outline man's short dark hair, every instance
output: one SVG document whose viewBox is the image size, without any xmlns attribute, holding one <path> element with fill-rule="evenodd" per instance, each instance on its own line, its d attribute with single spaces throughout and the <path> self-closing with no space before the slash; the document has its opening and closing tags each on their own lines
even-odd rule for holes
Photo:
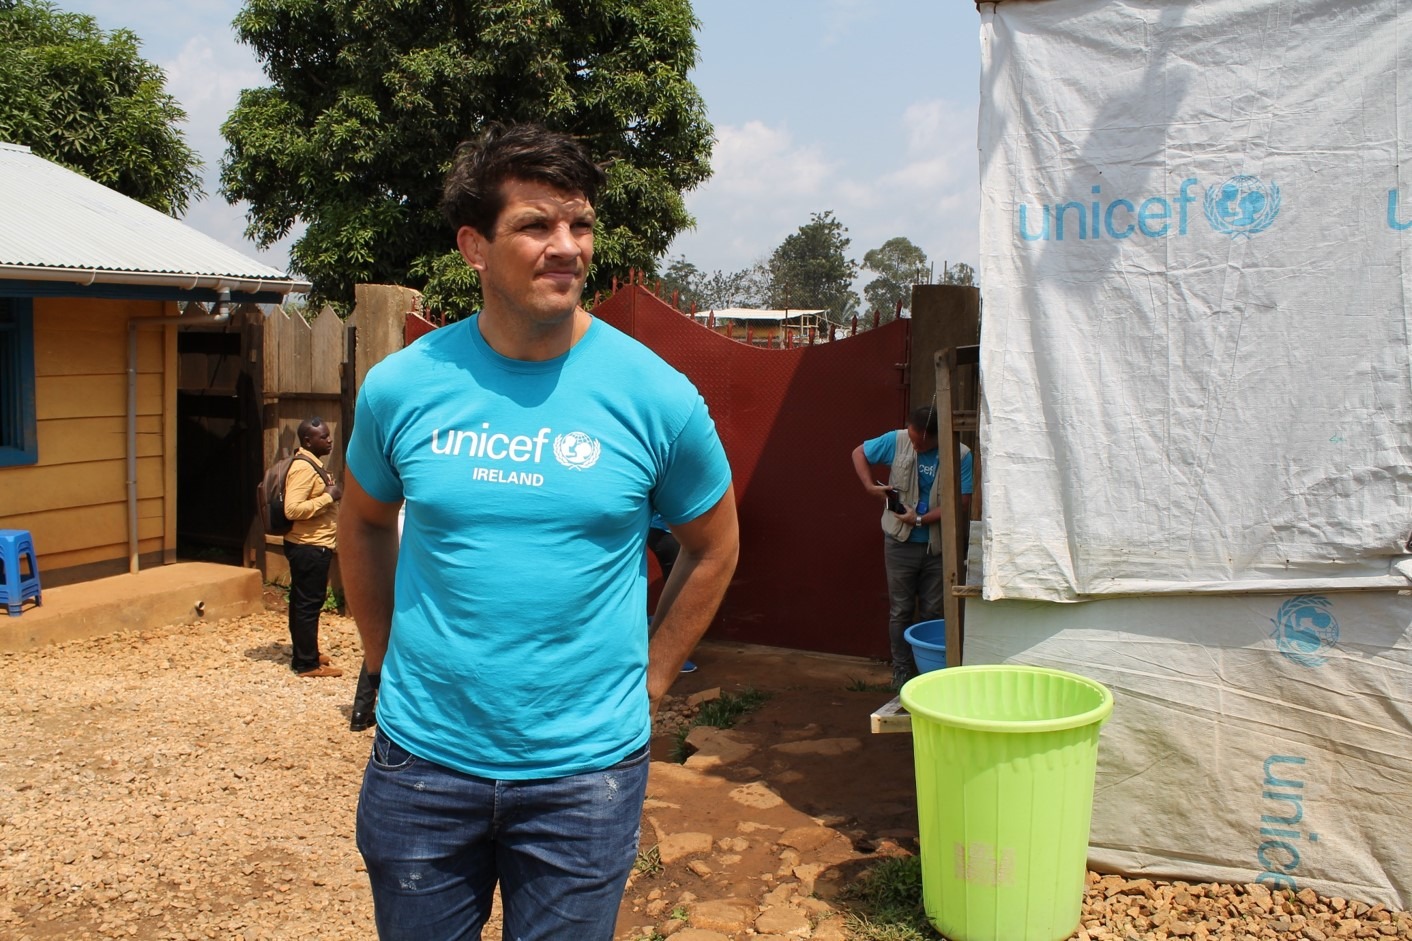
<svg viewBox="0 0 1412 941">
<path fill-rule="evenodd" d="M 915 408 L 911 413 L 908 422 L 909 426 L 930 436 L 935 436 L 938 432 L 938 422 L 935 408 L 930 405 Z"/>
<path fill-rule="evenodd" d="M 495 224 L 504 206 L 503 184 L 510 180 L 541 182 L 568 193 L 581 193 L 592 205 L 606 176 L 581 143 L 569 135 L 534 124 L 506 124 L 492 123 L 474 140 L 464 142 L 458 146 L 443 187 L 442 212 L 454 231 L 468 225 L 488 240 L 493 240 Z"/>
<path fill-rule="evenodd" d="M 307 443 L 314 430 L 321 427 L 325 424 L 321 418 L 316 415 L 305 420 L 298 426 L 297 433 L 301 446 Z"/>
</svg>

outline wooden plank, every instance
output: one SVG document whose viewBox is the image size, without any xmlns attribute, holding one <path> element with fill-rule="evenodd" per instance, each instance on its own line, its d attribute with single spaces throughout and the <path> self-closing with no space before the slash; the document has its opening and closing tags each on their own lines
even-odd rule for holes
<svg viewBox="0 0 1412 941">
<path fill-rule="evenodd" d="M 910 715 L 902 705 L 899 697 L 895 697 L 870 715 L 870 729 L 873 734 L 904 733 L 911 733 L 911 724 Z"/>
<path fill-rule="evenodd" d="M 179 343 L 176 330 L 167 330 L 165 334 L 164 359 L 163 419 L 161 433 L 162 451 L 167 457 L 161 462 L 162 546 L 164 564 L 171 564 L 177 562 L 178 466 L 178 449 L 177 444 L 178 426 L 177 401 L 180 382 L 177 366 Z M 142 494 L 142 477 L 140 458 L 138 464 L 138 494 Z M 137 453 L 141 454 L 143 435 L 138 432 Z M 235 347 L 239 351 L 238 339 Z M 238 351 L 234 359 L 239 360 Z"/>
<path fill-rule="evenodd" d="M 101 561 L 112 556 L 102 555 L 106 547 L 121 546 L 120 556 L 127 556 L 127 512 L 125 503 L 108 503 L 100 506 L 63 508 L 8 517 L 0 516 L 0 526 L 30 530 L 43 568 L 49 554 L 80 553 L 89 550 L 97 551 L 98 555 L 81 562 Z M 160 499 L 138 500 L 138 526 L 139 540 L 151 541 L 146 551 L 158 549 L 163 537 L 162 507 Z M 65 567 L 80 562 L 62 562 Z"/>
<path fill-rule="evenodd" d="M 943 614 L 946 630 L 946 657 L 948 666 L 959 666 L 962 661 L 964 636 L 961 603 L 954 593 L 954 587 L 966 581 L 960 576 L 963 545 L 960 533 L 967 522 L 961 511 L 959 437 L 954 425 L 955 399 L 952 385 L 957 359 L 955 348 L 948 348 L 937 353 L 934 361 L 939 457 L 937 488 L 941 509 L 940 531 L 943 557 Z"/>
<path fill-rule="evenodd" d="M 39 466 L 45 466 L 124 458 L 126 454 L 126 422 L 123 416 L 103 416 L 46 420 L 37 423 Z M 160 455 L 162 451 L 162 435 L 163 419 L 161 415 L 138 415 L 137 420 L 138 457 Z"/>
<path fill-rule="evenodd" d="M 63 304 L 37 305 L 35 324 L 35 367 L 37 376 L 126 373 L 128 362 L 128 319 L 149 320 L 176 313 L 175 306 L 159 302 L 114 301 L 66 299 Z M 162 334 L 169 327 L 145 326 L 137 330 L 138 372 L 156 373 L 162 369 L 163 347 Z"/>
<path fill-rule="evenodd" d="M 94 509 L 107 504 L 126 505 L 127 493 L 126 459 L 118 458 L 73 464 L 21 466 L 7 469 L 4 488 L 0 488 L 0 518 L 70 508 L 81 510 Z M 149 499 L 160 501 L 164 492 L 165 462 L 161 454 L 137 459 L 138 501 Z"/>
<path fill-rule="evenodd" d="M 39 559 L 42 580 L 46 570 L 70 569 L 97 563 L 120 561 L 124 572 L 128 569 L 129 561 L 128 543 L 124 542 L 107 546 L 93 547 L 68 552 L 48 553 L 41 553 Z M 140 556 L 148 556 L 163 549 L 163 540 L 159 537 L 139 538 L 138 551 Z"/>
<path fill-rule="evenodd" d="M 310 391 L 321 392 L 336 396 L 340 394 L 340 367 L 344 358 L 345 341 L 344 337 L 345 327 L 343 322 L 332 309 L 325 307 L 311 323 Z"/>
<path fill-rule="evenodd" d="M 127 411 L 127 378 L 124 372 L 108 375 L 36 377 L 36 416 L 38 420 L 93 417 L 98 416 L 125 416 Z M 161 415 L 163 411 L 163 385 L 160 373 L 139 374 L 137 385 L 137 414 L 142 415 Z"/>
<path fill-rule="evenodd" d="M 311 370 L 312 350 L 312 330 L 301 316 L 281 314 L 272 319 L 277 323 L 278 341 L 276 352 L 276 382 L 266 388 L 281 391 L 313 391 Z"/>
</svg>

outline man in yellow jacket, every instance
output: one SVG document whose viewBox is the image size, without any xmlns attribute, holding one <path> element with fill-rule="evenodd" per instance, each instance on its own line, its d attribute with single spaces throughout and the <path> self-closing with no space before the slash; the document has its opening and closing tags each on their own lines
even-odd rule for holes
<svg viewBox="0 0 1412 941">
<path fill-rule="evenodd" d="M 285 487 L 285 515 L 294 523 L 291 531 L 284 536 L 285 554 L 290 570 L 290 587 L 288 620 L 293 649 L 291 669 L 301 677 L 335 677 L 343 675 L 319 649 L 318 637 L 319 617 L 326 598 L 330 567 L 336 547 L 337 510 L 342 494 L 341 487 L 327 475 L 321 460 L 333 450 L 328 426 L 318 417 L 311 417 L 299 425 L 298 433 L 301 446 L 290 465 Z"/>
</svg>

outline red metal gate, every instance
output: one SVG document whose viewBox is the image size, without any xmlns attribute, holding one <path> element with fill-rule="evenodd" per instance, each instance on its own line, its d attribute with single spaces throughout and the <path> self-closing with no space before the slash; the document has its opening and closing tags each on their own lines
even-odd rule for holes
<svg viewBox="0 0 1412 941">
<path fill-rule="evenodd" d="M 886 658 L 888 605 L 882 556 L 881 505 L 862 492 L 851 464 L 851 451 L 865 439 L 904 425 L 908 400 L 909 320 L 899 320 L 840 341 L 796 349 L 760 349 L 721 337 L 636 284 L 595 305 L 594 315 L 643 342 L 693 381 L 707 402 L 731 462 L 741 528 L 741 554 L 736 574 L 712 633 L 713 638 L 799 649 Z"/>
</svg>

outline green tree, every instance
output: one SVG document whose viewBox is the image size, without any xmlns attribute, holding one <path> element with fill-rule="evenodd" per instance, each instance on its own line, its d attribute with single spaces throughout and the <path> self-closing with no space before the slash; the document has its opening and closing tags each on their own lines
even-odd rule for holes
<svg viewBox="0 0 1412 941">
<path fill-rule="evenodd" d="M 941 283 L 968 286 L 978 286 L 974 268 L 966 263 L 960 262 L 953 265 L 944 265 L 943 279 Z"/>
<path fill-rule="evenodd" d="M 699 306 L 699 288 L 704 276 L 698 268 L 683 257 L 670 260 L 660 279 L 660 297 L 670 303 L 675 293 L 677 308 L 686 312 L 694 302 Z"/>
<path fill-rule="evenodd" d="M 673 292 L 677 293 L 679 310 L 687 311 L 694 302 L 698 311 L 713 310 L 736 307 L 763 307 L 767 305 L 768 289 L 768 270 L 762 261 L 733 273 L 717 270 L 707 274 L 685 259 L 680 257 L 670 260 L 661 278 L 661 290 L 663 299 L 670 301 Z"/>
<path fill-rule="evenodd" d="M 733 272 L 716 271 L 702 282 L 702 295 L 709 309 L 738 308 L 764 308 L 768 306 L 769 274 L 767 263 L 762 260 L 743 269 Z"/>
<path fill-rule="evenodd" d="M 354 4 L 329 0 L 248 0 L 235 21 L 238 36 L 255 50 L 272 85 L 244 91 L 222 130 L 229 145 L 222 163 L 222 193 L 229 201 L 248 200 L 247 235 L 264 247 L 284 237 L 302 220 L 308 227 L 292 248 L 293 267 L 312 281 L 314 297 L 347 308 L 357 282 L 393 282 L 423 289 L 429 306 L 455 316 L 479 303 L 474 275 L 461 260 L 438 210 L 441 182 L 457 142 L 474 136 L 488 121 L 534 121 L 578 136 L 604 166 L 608 181 L 596 204 L 599 221 L 589 294 L 635 267 L 650 273 L 676 233 L 692 224 L 681 194 L 708 178 L 712 133 L 701 97 L 686 75 L 696 62 L 695 20 L 688 0 L 371 0 Z"/>
<path fill-rule="evenodd" d="M 858 269 L 857 263 L 848 259 L 845 253 L 851 241 L 846 237 L 847 230 L 831 211 L 811 214 L 811 221 L 786 238 L 770 257 L 768 264 L 768 305 L 773 308 L 826 309 L 829 320 L 841 324 L 858 309 L 859 299 L 850 287 Z"/>
<path fill-rule="evenodd" d="M 27 146 L 36 154 L 69 168 L 160 211 L 179 217 L 191 201 L 203 195 L 199 173 L 203 165 L 178 128 L 187 115 L 166 90 L 163 70 L 139 56 L 140 40 L 129 30 L 102 31 L 92 16 L 63 12 L 44 0 L 0 1 L 0 140 Z"/>
<path fill-rule="evenodd" d="M 899 300 L 903 309 L 910 310 L 912 284 L 927 283 L 929 278 L 927 257 L 922 250 L 905 237 L 895 237 L 887 241 L 879 248 L 868 251 L 863 258 L 863 268 L 879 275 L 864 287 L 863 293 L 868 309 L 880 311 L 883 323 L 895 318 Z"/>
</svg>

